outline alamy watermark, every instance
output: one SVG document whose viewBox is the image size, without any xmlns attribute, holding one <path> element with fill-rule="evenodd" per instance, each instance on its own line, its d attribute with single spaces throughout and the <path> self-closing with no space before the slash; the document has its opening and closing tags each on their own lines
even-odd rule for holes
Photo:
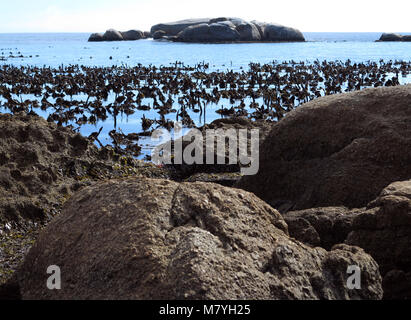
<svg viewBox="0 0 411 320">
<path fill-rule="evenodd" d="M 47 274 L 51 274 L 48 278 L 46 284 L 48 289 L 53 290 L 60 290 L 61 288 L 61 268 L 55 265 L 52 265 L 47 268 Z"/>
<path fill-rule="evenodd" d="M 162 129 L 158 129 L 153 132 L 151 137 L 152 141 L 161 142 L 152 151 L 152 161 L 157 164 L 186 164 L 190 165 L 195 164 L 220 165 L 227 164 L 232 165 L 237 164 L 241 165 L 241 174 L 246 175 L 254 175 L 258 173 L 259 167 L 259 129 L 206 129 L 204 133 L 197 129 L 192 129 L 182 137 L 182 124 L 179 122 L 174 122 L 173 136 L 168 130 Z M 183 147 L 183 142 L 190 142 L 187 144 Z M 228 150 L 225 149 L 227 145 L 226 141 L 228 141 Z M 227 152 L 228 151 L 228 164 L 227 162 Z"/>
<path fill-rule="evenodd" d="M 359 266 L 355 265 L 349 265 L 347 269 L 347 274 L 351 274 L 350 275 L 347 280 L 347 288 L 351 290 L 358 289 L 358 290 L 361 289 L 361 270 Z"/>
<path fill-rule="evenodd" d="M 50 275 L 47 280 L 46 285 L 49 290 L 61 290 L 61 270 L 59 266 L 55 265 L 52 265 L 47 268 L 47 274 L 51 274 Z M 347 279 L 346 285 L 348 289 L 353 290 L 355 289 L 360 290 L 361 288 L 361 270 L 359 266 L 355 265 L 350 265 L 347 269 L 347 274 L 351 275 Z"/>
</svg>

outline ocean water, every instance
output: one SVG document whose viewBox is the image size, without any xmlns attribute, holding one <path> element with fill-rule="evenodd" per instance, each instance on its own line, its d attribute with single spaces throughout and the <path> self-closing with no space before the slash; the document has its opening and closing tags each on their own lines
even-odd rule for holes
<svg viewBox="0 0 411 320">
<path fill-rule="evenodd" d="M 178 60 L 190 66 L 203 61 L 210 63 L 211 68 L 222 70 L 230 69 L 235 70 L 247 67 L 250 62 L 268 63 L 274 60 L 281 61 L 293 60 L 298 61 L 329 60 L 345 60 L 350 59 L 356 62 L 386 60 L 402 60 L 411 61 L 411 42 L 374 42 L 380 37 L 381 33 L 305 33 L 306 43 L 257 43 L 225 44 L 199 44 L 177 43 L 148 40 L 143 40 L 127 42 L 107 42 L 91 43 L 87 42 L 89 33 L 61 33 L 45 34 L 0 34 L 0 56 L 9 56 L 11 51 L 16 56 L 22 55 L 29 58 L 11 58 L 0 62 L 2 64 L 49 66 L 55 67 L 61 65 L 78 64 L 90 66 L 135 65 L 140 63 L 144 65 L 168 65 Z"/>
<path fill-rule="evenodd" d="M 30 34 L 0 34 L 0 64 L 44 66 L 57 67 L 63 65 L 107 66 L 120 65 L 128 66 L 145 65 L 168 66 L 178 60 L 186 65 L 192 66 L 201 62 L 209 63 L 211 71 L 217 70 L 221 71 L 247 69 L 250 62 L 259 63 L 281 62 L 290 60 L 311 62 L 317 59 L 331 61 L 338 60 L 345 61 L 349 59 L 354 62 L 361 62 L 385 60 L 396 60 L 411 61 L 411 42 L 374 42 L 380 37 L 381 33 L 304 33 L 307 42 L 301 43 L 257 43 L 225 44 L 194 44 L 147 40 L 143 40 L 127 42 L 107 42 L 91 43 L 87 42 L 90 33 L 74 33 Z M 141 113 L 138 112 L 128 118 L 120 119 L 118 125 L 124 133 L 137 132 L 141 131 Z M 104 129 L 100 136 L 103 143 L 109 141 L 108 133 L 113 127 L 113 123 L 110 119 L 104 122 Z M 98 122 L 96 126 L 86 125 L 81 128 L 81 134 L 88 135 L 102 125 Z M 148 139 L 142 141 L 144 154 L 148 153 L 152 146 L 152 142 Z M 206 122 L 210 122 L 221 116 L 212 112 L 208 112 Z M 401 83 L 411 83 L 411 77 L 399 79 Z M 201 119 L 193 117 L 197 125 L 201 123 Z M 43 117 L 48 115 L 42 112 Z M 0 111 L 6 111 L 0 107 Z"/>
</svg>

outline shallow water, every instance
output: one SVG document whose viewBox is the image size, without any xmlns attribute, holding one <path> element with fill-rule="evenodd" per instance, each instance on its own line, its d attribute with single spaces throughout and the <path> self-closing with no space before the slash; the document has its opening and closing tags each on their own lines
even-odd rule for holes
<svg viewBox="0 0 411 320">
<path fill-rule="evenodd" d="M 143 40 L 128 42 L 111 42 L 87 43 L 89 33 L 63 34 L 49 34 L 0 34 L 0 64 L 47 66 L 56 67 L 63 65 L 76 64 L 90 66 L 109 66 L 118 65 L 135 66 L 139 64 L 146 65 L 166 66 L 177 61 L 181 61 L 186 65 L 193 66 L 201 62 L 209 63 L 211 71 L 218 70 L 222 71 L 247 69 L 250 62 L 259 63 L 281 62 L 290 60 L 311 62 L 317 59 L 331 61 L 338 60 L 345 61 L 349 59 L 354 62 L 400 60 L 411 61 L 411 42 L 375 42 L 382 33 L 305 33 L 307 42 L 302 43 L 198 44 L 177 43 L 148 40 Z M 124 117 L 117 125 L 124 133 L 137 132 L 141 129 L 141 114 L 138 112 L 128 118 Z M 113 120 L 107 120 L 104 124 L 104 129 L 100 137 L 102 141 L 108 141 L 108 133 L 113 127 Z M 100 122 L 96 126 L 90 125 L 83 126 L 80 132 L 84 135 L 88 135 L 100 127 Z M 208 112 L 206 121 L 210 122 L 220 116 L 214 112 Z M 142 141 L 147 147 L 143 153 L 147 153 L 151 145 L 150 140 Z M 400 79 L 401 83 L 411 83 L 411 77 Z M 194 114 L 193 119 L 198 124 L 202 122 Z M 8 58 L 11 54 L 15 58 Z M 150 115 L 154 117 L 155 113 Z"/>
<path fill-rule="evenodd" d="M 12 58 L 0 63 L 19 65 L 55 66 L 73 64 L 78 64 L 90 66 L 135 65 L 139 63 L 146 65 L 168 65 L 178 60 L 188 65 L 194 65 L 203 61 L 209 63 L 212 68 L 223 70 L 230 69 L 237 70 L 241 67 L 245 68 L 250 62 L 267 63 L 276 60 L 281 62 L 291 60 L 299 61 L 328 60 L 345 60 L 350 59 L 355 62 L 385 60 L 411 60 L 411 42 L 375 42 L 379 37 L 381 33 L 305 33 L 306 43 L 268 43 L 214 44 L 199 44 L 177 43 L 148 40 L 143 40 L 127 42 L 111 42 L 87 43 L 89 34 L 46 34 L 0 34 L 0 57 L 2 52 L 8 57 L 10 51 L 14 53 L 20 52 L 24 56 L 32 56 L 32 58 Z"/>
</svg>

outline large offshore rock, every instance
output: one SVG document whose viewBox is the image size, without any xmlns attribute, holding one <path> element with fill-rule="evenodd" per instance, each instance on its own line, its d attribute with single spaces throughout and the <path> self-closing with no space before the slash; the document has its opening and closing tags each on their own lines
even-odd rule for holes
<svg viewBox="0 0 411 320">
<path fill-rule="evenodd" d="M 250 22 L 255 25 L 260 34 L 261 40 L 269 42 L 301 42 L 306 40 L 303 35 L 299 30 L 281 25 L 277 24 L 262 22 L 254 20 Z"/>
<path fill-rule="evenodd" d="M 228 22 L 235 26 L 236 27 L 241 24 L 247 23 L 246 22 L 246 21 L 240 18 L 226 17 L 218 17 L 220 18 L 216 18 L 210 19 L 209 24 L 221 22 Z"/>
<path fill-rule="evenodd" d="M 227 17 L 220 17 L 211 19 L 193 19 L 154 25 L 151 30 L 152 34 L 160 30 L 164 31 L 166 36 L 172 37 L 177 36 L 173 41 L 192 42 L 213 42 L 262 41 L 280 42 L 284 41 L 305 41 L 301 32 L 295 29 L 275 24 L 262 23 L 257 21 L 249 22 L 239 18 Z"/>
<path fill-rule="evenodd" d="M 395 33 L 383 33 L 380 38 L 379 41 L 402 41 L 402 35 Z"/>
<path fill-rule="evenodd" d="M 321 248 L 311 248 L 290 238 L 287 234 L 287 226 L 279 213 L 252 194 L 239 190 L 208 183 L 178 183 L 167 180 L 135 178 L 131 179 L 112 180 L 85 188 L 68 200 L 62 213 L 49 224 L 27 256 L 18 276 L 22 299 L 379 299 L 382 295 L 380 274 L 376 262 L 360 248 L 343 245 L 336 246 L 329 252 Z M 61 271 L 61 290 L 49 290 L 45 284 L 49 275 L 45 272 L 50 265 L 59 266 Z M 351 290 L 347 288 L 348 266 L 358 266 L 361 271 L 361 289 Z"/>
<path fill-rule="evenodd" d="M 217 22 L 219 23 L 205 24 L 201 24 L 193 26 L 188 27 L 181 32 L 177 36 L 177 41 L 188 42 L 231 42 L 240 40 L 240 34 L 233 28 L 229 24 L 222 22 L 223 23 Z"/>
<path fill-rule="evenodd" d="M 168 35 L 171 36 L 175 36 L 186 28 L 190 26 L 206 23 L 208 24 L 210 20 L 209 18 L 204 18 L 206 19 L 191 19 L 176 21 L 175 22 L 163 23 L 157 24 L 151 27 L 151 34 L 153 34 L 157 31 L 161 30 L 165 32 L 167 36 Z"/>
<path fill-rule="evenodd" d="M 361 208 L 377 197 L 381 190 L 391 182 L 409 179 L 411 175 L 411 85 L 403 86 L 367 89 L 360 91 L 323 97 L 307 103 L 291 112 L 274 126 L 262 144 L 260 150 L 260 169 L 256 175 L 243 177 L 237 186 L 255 194 L 275 207 L 287 207 L 287 210 L 298 210 L 316 207 L 343 206 L 350 208 Z"/>
<path fill-rule="evenodd" d="M 262 22 L 255 20 L 253 20 L 249 23 L 252 23 L 255 27 L 256 25 L 256 27 L 259 32 L 261 40 L 262 39 L 264 39 L 264 28 L 266 24 L 267 26 L 267 23 Z"/>
<path fill-rule="evenodd" d="M 269 24 L 265 26 L 264 27 L 264 35 L 263 40 L 267 41 L 282 42 L 301 42 L 305 41 L 305 39 L 303 35 L 300 31 L 296 29 L 275 24 Z"/>
<path fill-rule="evenodd" d="M 128 30 L 130 31 L 121 32 L 121 34 L 123 38 L 123 40 L 130 41 L 139 40 L 144 38 L 144 34 L 142 31 L 138 30 Z"/>
<path fill-rule="evenodd" d="M 411 35 L 407 34 L 408 35 L 403 35 L 395 33 L 383 33 L 378 41 L 382 41 L 382 42 L 386 41 L 390 42 L 397 41 L 404 41 L 408 42 L 411 41 Z"/>
<path fill-rule="evenodd" d="M 95 33 L 91 34 L 88 40 L 90 42 L 97 42 L 104 41 L 104 38 L 102 33 Z"/>
<path fill-rule="evenodd" d="M 260 33 L 256 25 L 246 22 L 245 23 L 239 24 L 236 28 L 240 35 L 240 40 L 243 41 L 259 41 L 262 39 Z"/>
<path fill-rule="evenodd" d="M 112 29 L 110 29 L 106 31 L 103 36 L 103 41 L 120 41 L 124 40 L 123 35 L 119 31 Z"/>
<path fill-rule="evenodd" d="M 154 41 L 155 40 L 161 39 L 166 36 L 166 32 L 162 30 L 157 30 L 159 31 L 154 32 L 153 37 Z"/>
<path fill-rule="evenodd" d="M 142 39 L 144 38 L 148 38 L 146 34 L 139 30 L 135 30 L 135 29 L 122 32 L 112 29 L 108 29 L 104 34 L 100 33 L 95 33 L 91 34 L 88 40 L 89 42 L 104 41 L 133 41 Z"/>
</svg>

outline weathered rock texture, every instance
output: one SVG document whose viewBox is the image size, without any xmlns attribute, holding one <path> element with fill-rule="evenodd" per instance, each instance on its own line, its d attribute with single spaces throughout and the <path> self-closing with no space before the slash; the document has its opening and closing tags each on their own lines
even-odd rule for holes
<svg viewBox="0 0 411 320">
<path fill-rule="evenodd" d="M 344 207 L 328 207 L 324 208 L 315 208 L 298 211 L 289 211 L 283 215 L 289 227 L 289 235 L 304 243 L 313 246 L 319 246 L 329 250 L 335 245 L 342 243 L 345 241 L 348 235 L 353 229 L 352 225 L 355 218 L 365 210 L 353 209 L 350 210 Z"/>
<path fill-rule="evenodd" d="M 185 164 L 184 159 L 182 164 L 172 164 L 167 166 L 175 172 L 176 177 L 183 179 L 191 178 L 192 182 L 197 173 L 239 173 L 242 165 L 239 160 L 234 164 L 230 164 L 229 160 L 229 142 L 227 137 L 223 143 L 225 148 L 219 152 L 217 145 L 217 139 L 214 140 L 213 164 L 207 164 L 207 143 L 206 145 L 207 130 L 222 130 L 220 136 L 224 135 L 230 137 L 237 138 L 240 142 L 239 130 L 247 130 L 247 141 L 244 141 L 247 145 L 250 155 L 251 137 L 251 130 L 256 129 L 259 133 L 259 142 L 262 142 L 271 129 L 274 123 L 266 121 L 253 121 L 244 117 L 235 117 L 231 118 L 226 118 L 218 119 L 209 124 L 207 124 L 200 128 L 201 134 L 201 138 L 196 140 L 186 141 L 182 138 L 177 139 L 181 142 L 183 152 L 189 146 L 195 144 L 199 150 L 203 149 L 203 163 Z M 218 164 L 217 156 L 224 159 L 224 164 Z M 234 183 L 241 177 L 236 174 Z M 172 148 L 174 148 L 174 141 L 172 141 Z M 238 153 L 239 141 L 236 152 Z M 219 177 L 214 181 L 220 181 Z M 212 182 L 212 179 L 207 180 Z M 202 178 L 205 178 L 203 174 Z"/>
<path fill-rule="evenodd" d="M 391 184 L 383 190 L 377 199 L 371 202 L 368 206 L 368 210 L 354 219 L 353 226 L 353 230 L 347 238 L 346 243 L 360 246 L 367 252 L 372 255 L 379 265 L 381 273 L 385 276 L 384 285 L 386 298 L 406 298 L 411 299 L 411 202 L 411 180 L 406 181 L 396 182 Z"/>
<path fill-rule="evenodd" d="M 33 222 L 38 222 L 48 219 L 56 213 L 68 196 L 81 187 L 89 184 L 93 181 L 129 174 L 137 174 L 144 166 L 155 167 L 128 159 L 128 167 L 122 165 L 122 161 L 110 148 L 98 149 L 92 141 L 66 127 L 60 127 L 37 116 L 21 114 L 17 115 L 0 114 L 0 230 L 26 227 Z M 153 173 L 158 171 L 153 169 Z"/>
<path fill-rule="evenodd" d="M 27 299 L 266 299 L 381 299 L 381 280 L 376 262 L 360 248 L 341 245 L 328 252 L 321 248 L 311 248 L 289 238 L 287 234 L 287 226 L 279 213 L 250 193 L 207 183 L 178 183 L 167 180 L 143 179 L 113 180 L 85 188 L 67 202 L 62 213 L 49 224 L 28 254 L 18 275 L 22 298 Z M 48 290 L 45 285 L 48 275 L 45 271 L 50 264 L 60 266 L 62 274 L 62 290 Z M 348 265 L 358 265 L 362 271 L 362 290 L 348 290 L 346 286 Z"/>
<path fill-rule="evenodd" d="M 260 147 L 260 169 L 257 175 L 243 177 L 237 186 L 255 194 L 275 207 L 285 207 L 289 210 L 298 210 L 316 207 L 343 206 L 350 208 L 360 208 L 366 206 L 368 202 L 376 198 L 382 189 L 392 182 L 411 178 L 411 85 L 386 88 L 376 88 L 324 97 L 310 102 L 291 112 L 274 126 Z"/>
<path fill-rule="evenodd" d="M 349 209 L 342 207 L 317 208 L 288 212 L 283 215 L 287 223 L 290 236 L 311 246 L 319 246 L 327 249 L 339 243 L 345 243 L 361 247 L 375 259 L 379 265 L 383 279 L 384 299 L 411 299 L 411 188 L 411 180 L 400 182 L 395 182 L 386 187 L 377 198 L 369 203 L 367 207 L 356 209 Z"/>
<path fill-rule="evenodd" d="M 162 32 L 162 38 L 168 39 L 173 41 L 190 42 L 254 42 L 258 41 L 277 42 L 282 42 L 305 41 L 303 34 L 298 30 L 280 25 L 260 22 L 255 21 L 249 22 L 239 18 L 233 18 L 222 17 L 211 19 L 192 19 L 154 25 L 150 30 L 153 35 L 157 32 Z"/>
<path fill-rule="evenodd" d="M 18 266 L 38 235 L 38 230 L 54 216 L 60 212 L 63 204 L 75 191 L 96 181 L 114 177 L 119 177 L 131 175 L 142 175 L 165 178 L 170 177 L 165 169 L 158 168 L 152 164 L 117 155 L 112 148 L 98 149 L 90 139 L 86 138 L 66 127 L 60 127 L 37 116 L 22 114 L 15 115 L 5 114 L 0 114 L 0 285 L 8 279 Z"/>
</svg>

